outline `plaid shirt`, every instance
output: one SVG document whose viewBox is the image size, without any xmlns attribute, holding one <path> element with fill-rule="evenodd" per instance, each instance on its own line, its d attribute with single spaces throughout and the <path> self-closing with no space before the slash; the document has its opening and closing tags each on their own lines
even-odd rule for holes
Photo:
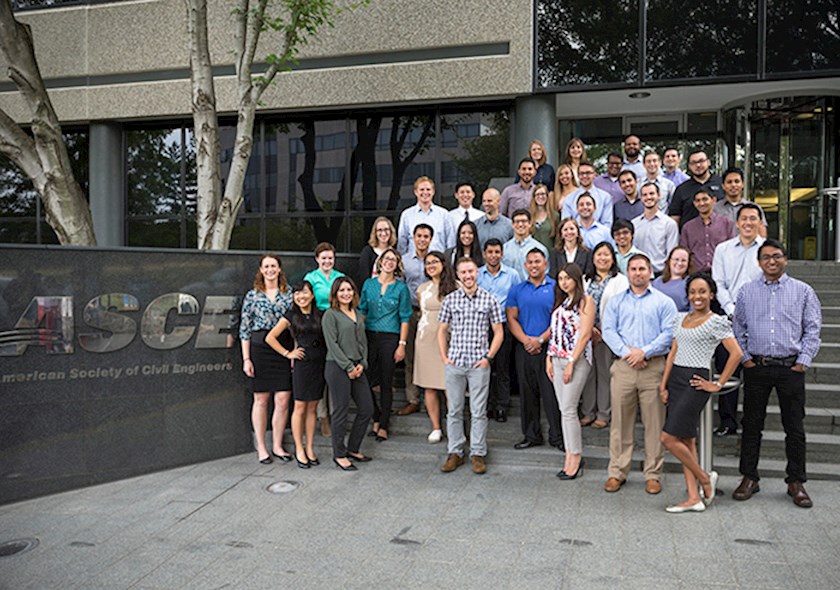
<svg viewBox="0 0 840 590">
<path fill-rule="evenodd" d="M 438 318 L 440 323 L 449 325 L 450 339 L 448 357 L 455 365 L 465 368 L 471 367 L 485 356 L 489 351 L 489 330 L 491 326 L 502 322 L 502 312 L 496 298 L 487 291 L 479 287 L 472 297 L 468 296 L 463 288 L 459 288 L 444 299 Z"/>
<path fill-rule="evenodd" d="M 737 297 L 733 325 L 735 336 L 744 353 L 743 363 L 750 360 L 753 355 L 777 357 L 797 356 L 797 363 L 810 367 L 820 347 L 821 305 L 813 289 L 807 284 L 783 274 L 777 282 L 767 282 L 763 276 L 742 286 Z"/>
</svg>

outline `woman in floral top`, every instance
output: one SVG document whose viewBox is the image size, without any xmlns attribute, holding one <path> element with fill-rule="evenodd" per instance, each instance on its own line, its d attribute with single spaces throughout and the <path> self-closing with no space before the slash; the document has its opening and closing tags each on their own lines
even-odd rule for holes
<svg viewBox="0 0 840 590">
<path fill-rule="evenodd" d="M 241 308 L 240 337 L 244 373 L 252 379 L 253 401 L 251 416 L 260 464 L 271 464 L 273 455 L 285 463 L 292 458 L 282 447 L 282 436 L 285 429 L 292 389 L 290 361 L 274 352 L 265 342 L 266 335 L 291 307 L 292 295 L 281 267 L 280 257 L 272 254 L 264 254 L 252 288 L 246 295 Z M 269 397 L 274 393 L 274 410 L 272 418 L 272 448 L 271 453 L 266 449 L 265 438 L 267 427 Z M 291 338 L 286 334 L 287 341 L 282 343 L 288 350 L 292 345 Z"/>
<path fill-rule="evenodd" d="M 565 446 L 565 467 L 556 475 L 562 480 L 573 480 L 583 473 L 581 426 L 578 417 L 577 410 L 583 388 L 589 375 L 592 358 L 591 336 L 595 318 L 595 302 L 584 292 L 582 271 L 575 263 L 567 263 L 559 270 L 555 290 L 555 308 L 551 317 L 549 344 L 546 360 L 546 371 L 553 383 L 561 414 L 561 424 Z"/>
</svg>

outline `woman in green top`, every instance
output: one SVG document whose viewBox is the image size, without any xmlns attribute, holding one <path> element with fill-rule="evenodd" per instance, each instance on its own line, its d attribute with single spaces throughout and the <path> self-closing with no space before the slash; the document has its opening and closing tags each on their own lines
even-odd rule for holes
<svg viewBox="0 0 840 590">
<path fill-rule="evenodd" d="M 405 358 L 410 319 L 413 313 L 409 289 L 401 279 L 403 275 L 403 267 L 400 255 L 395 248 L 388 247 L 376 261 L 377 276 L 367 279 L 362 287 L 359 310 L 365 317 L 368 343 L 369 376 L 372 389 L 379 385 L 381 400 L 381 409 L 374 395 L 373 431 L 379 443 L 388 439 L 389 420 L 393 402 L 393 381 L 396 365 Z"/>
<path fill-rule="evenodd" d="M 352 280 L 347 277 L 340 277 L 333 282 L 329 300 L 330 307 L 322 316 L 322 328 L 327 350 L 325 370 L 325 378 L 333 399 L 332 432 L 332 442 L 335 464 L 344 471 L 354 471 L 357 467 L 350 461 L 367 462 L 371 459 L 358 452 L 373 411 L 372 394 L 364 372 L 367 367 L 367 342 L 364 319 L 358 310 L 359 294 Z M 357 413 L 352 425 L 348 441 L 345 446 L 345 428 L 351 395 L 356 404 Z"/>
<path fill-rule="evenodd" d="M 330 290 L 331 286 L 336 279 L 346 275 L 334 268 L 336 251 L 333 245 L 327 242 L 323 242 L 318 244 L 314 252 L 315 260 L 319 267 L 311 271 L 305 275 L 304 280 L 309 281 L 313 287 L 317 306 L 319 310 L 324 311 L 330 306 L 329 302 Z"/>
<path fill-rule="evenodd" d="M 549 188 L 543 184 L 537 184 L 533 189 L 530 210 L 532 221 L 532 225 L 531 232 L 534 239 L 541 243 L 550 251 L 554 246 L 555 225 L 557 222 L 557 214 L 550 209 L 549 202 Z"/>
</svg>

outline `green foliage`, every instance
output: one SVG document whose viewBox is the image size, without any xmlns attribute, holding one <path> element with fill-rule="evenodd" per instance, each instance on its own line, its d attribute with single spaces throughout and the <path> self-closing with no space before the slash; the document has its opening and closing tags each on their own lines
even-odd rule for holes
<svg viewBox="0 0 840 590">
<path fill-rule="evenodd" d="M 491 122 L 488 132 L 478 137 L 463 140 L 462 147 L 466 157 L 457 157 L 455 153 L 449 154 L 456 163 L 464 178 L 472 181 L 476 188 L 476 192 L 480 195 L 487 187 L 491 178 L 508 176 L 510 144 L 510 126 L 509 113 L 506 111 L 492 112 L 489 118 Z"/>
</svg>

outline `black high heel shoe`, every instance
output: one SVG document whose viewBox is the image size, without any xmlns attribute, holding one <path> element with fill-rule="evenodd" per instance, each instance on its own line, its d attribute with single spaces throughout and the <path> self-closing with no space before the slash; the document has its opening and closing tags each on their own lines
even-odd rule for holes
<svg viewBox="0 0 840 590">
<path fill-rule="evenodd" d="M 334 458 L 334 463 L 343 471 L 355 471 L 359 469 L 351 462 L 349 466 L 346 467 L 340 464 L 337 459 Z"/>
<path fill-rule="evenodd" d="M 279 460 L 284 463 L 286 463 L 291 462 L 292 458 L 290 454 L 282 455 L 275 453 L 272 450 L 271 454 Z"/>
<path fill-rule="evenodd" d="M 296 455 L 295 455 L 295 459 L 299 468 L 304 469 L 308 469 L 312 466 L 311 465 L 309 461 L 302 461 L 296 457 L 298 456 Z"/>
<path fill-rule="evenodd" d="M 315 458 L 309 457 L 308 453 L 307 455 L 308 463 L 313 466 L 315 466 L 320 465 L 320 461 L 317 457 Z"/>
<path fill-rule="evenodd" d="M 582 457 L 578 468 L 574 475 L 570 475 L 565 472 L 565 470 L 561 470 L 557 475 L 558 478 L 562 480 L 567 481 L 576 479 L 582 475 L 584 467 L 584 461 Z"/>
</svg>

